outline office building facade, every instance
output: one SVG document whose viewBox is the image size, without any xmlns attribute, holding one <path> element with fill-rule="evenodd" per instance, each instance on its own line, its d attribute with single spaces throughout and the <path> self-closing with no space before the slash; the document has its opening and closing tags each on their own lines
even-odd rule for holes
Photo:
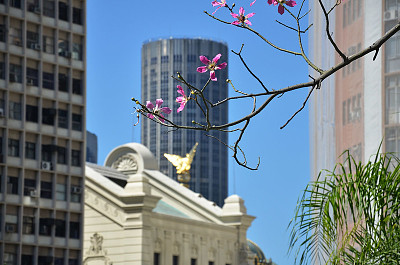
<svg viewBox="0 0 400 265">
<path fill-rule="evenodd" d="M 85 19 L 86 0 L 0 0 L 0 264 L 45 265 L 73 265 L 82 264 L 83 202 L 82 192 L 84 183 L 85 137 L 85 106 L 86 102 L 85 75 L 86 68 L 85 55 L 86 24 Z"/>
<path fill-rule="evenodd" d="M 172 109 L 172 113 L 166 116 L 176 124 L 193 125 L 192 120 L 205 124 L 205 119 L 202 113 L 193 100 L 189 101 L 182 112 L 177 113 L 178 103 L 174 102 L 179 95 L 176 88 L 178 84 L 182 85 L 186 93 L 189 93 L 188 88 L 172 78 L 178 71 L 184 77 L 187 82 L 198 88 L 202 88 L 210 77 L 209 73 L 197 73 L 196 68 L 203 65 L 199 59 L 199 55 L 204 55 L 211 60 L 216 54 L 222 54 L 219 63 L 228 62 L 227 46 L 223 43 L 204 39 L 176 39 L 170 38 L 147 42 L 142 46 L 142 90 L 141 97 L 143 102 L 148 100 L 153 102 L 160 97 L 164 100 L 163 106 L 167 106 Z M 207 136 L 206 132 L 191 130 L 172 130 L 162 126 L 144 117 L 141 121 L 141 142 L 155 154 L 160 166 L 160 171 L 174 179 L 177 177 L 175 168 L 163 155 L 164 153 L 175 154 L 185 156 L 197 142 L 199 143 L 195 157 L 190 170 L 191 174 L 190 189 L 200 193 L 208 199 L 213 201 L 222 206 L 224 200 L 227 196 L 228 173 L 227 148 L 216 140 Z M 228 76 L 228 69 L 215 71 L 218 81 L 209 83 L 204 95 L 214 103 L 228 96 L 226 80 Z M 211 124 L 225 124 L 228 120 L 228 106 L 225 104 L 217 108 L 213 108 L 210 116 Z M 227 134 L 219 131 L 212 131 L 207 133 L 227 143 Z"/>
<path fill-rule="evenodd" d="M 338 71 L 333 78 L 326 80 L 321 89 L 315 92 L 310 103 L 310 120 L 311 172 L 315 177 L 321 169 L 333 169 L 334 164 L 344 159 L 338 157 L 347 149 L 357 161 L 368 161 L 378 149 L 382 141 L 381 151 L 400 153 L 400 66 L 400 34 L 395 34 L 380 50 L 375 60 L 372 53 Z M 348 0 L 342 2 L 331 15 L 331 29 L 338 47 L 347 55 L 352 55 L 371 45 L 399 21 L 400 1 L 396 0 L 373 1 L 369 0 Z M 341 58 L 337 54 L 325 36 L 325 25 L 323 15 L 318 6 L 318 1 L 310 1 L 313 12 L 310 23 L 314 23 L 313 31 L 310 35 L 310 51 L 314 60 L 325 69 L 340 62 Z M 332 1 L 323 1 L 328 7 Z"/>
</svg>

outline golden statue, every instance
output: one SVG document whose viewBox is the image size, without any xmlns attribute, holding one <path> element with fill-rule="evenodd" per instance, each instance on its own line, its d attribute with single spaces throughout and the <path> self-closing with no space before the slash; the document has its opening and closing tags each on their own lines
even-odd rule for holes
<svg viewBox="0 0 400 265">
<path fill-rule="evenodd" d="M 197 146 L 199 146 L 198 145 L 197 141 L 196 143 L 193 147 L 189 153 L 187 153 L 185 157 L 182 157 L 178 155 L 170 154 L 165 153 L 164 155 L 176 168 L 178 176 L 178 180 L 181 184 L 182 185 L 188 188 L 189 188 L 190 174 L 190 172 L 191 164 L 195 155 Z"/>
</svg>

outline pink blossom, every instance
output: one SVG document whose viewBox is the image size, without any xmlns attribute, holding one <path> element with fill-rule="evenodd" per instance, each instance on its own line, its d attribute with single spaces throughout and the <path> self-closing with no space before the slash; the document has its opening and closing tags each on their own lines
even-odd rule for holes
<svg viewBox="0 0 400 265">
<path fill-rule="evenodd" d="M 207 71 L 208 70 L 210 70 L 210 77 L 212 81 L 217 81 L 217 79 L 215 76 L 215 70 L 222 69 L 224 69 L 227 65 L 227 63 L 225 62 L 221 64 L 217 65 L 217 61 L 220 59 L 221 55 L 222 54 L 217 54 L 211 61 L 206 57 L 202 55 L 202 56 L 199 57 L 201 62 L 205 64 L 207 66 L 202 66 L 197 68 L 197 72 L 203 73 Z"/>
<path fill-rule="evenodd" d="M 226 4 L 226 0 L 221 0 L 221 2 L 219 2 L 215 0 L 211 3 L 214 7 L 216 6 L 220 6 L 211 14 L 214 15 L 214 14 L 219 8 L 227 6 Z"/>
<path fill-rule="evenodd" d="M 161 117 L 155 117 L 157 118 L 162 122 L 164 122 L 163 116 L 162 112 L 166 114 L 170 114 L 172 110 L 170 108 L 166 107 L 161 107 L 163 100 L 161 99 L 156 99 L 156 106 L 154 106 L 152 102 L 148 101 L 146 103 L 146 107 L 152 112 L 147 114 L 148 118 L 153 119 L 154 119 L 155 115 L 154 117 L 153 113 L 159 116 Z"/>
<path fill-rule="evenodd" d="M 257 1 L 255 0 L 249 5 L 251 6 Z"/>
<path fill-rule="evenodd" d="M 268 4 L 270 5 L 273 4 L 274 6 L 279 4 L 278 8 L 278 12 L 282 15 L 283 14 L 285 9 L 283 5 L 286 4 L 288 6 L 293 7 L 297 5 L 296 1 L 290 0 L 268 0 Z"/>
<path fill-rule="evenodd" d="M 178 93 L 182 95 L 182 96 L 176 98 L 176 102 L 181 104 L 179 108 L 177 109 L 177 113 L 178 113 L 184 109 L 186 104 L 189 99 L 185 94 L 184 90 L 183 89 L 180 85 L 177 85 L 178 90 L 177 91 Z"/>
<path fill-rule="evenodd" d="M 231 16 L 234 18 L 238 19 L 238 20 L 231 23 L 231 24 L 235 25 L 244 24 L 252 25 L 252 23 L 247 19 L 255 15 L 255 13 L 250 13 L 246 16 L 244 15 L 244 11 L 243 7 L 240 7 L 239 12 L 239 14 L 231 13 Z"/>
</svg>

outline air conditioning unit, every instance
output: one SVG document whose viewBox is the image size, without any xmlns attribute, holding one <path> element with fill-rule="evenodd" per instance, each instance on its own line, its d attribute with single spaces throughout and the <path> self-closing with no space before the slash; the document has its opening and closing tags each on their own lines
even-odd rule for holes
<svg viewBox="0 0 400 265">
<path fill-rule="evenodd" d="M 81 187 L 76 186 L 72 186 L 71 188 L 71 192 L 75 194 L 81 194 L 82 192 L 82 191 Z"/>
<path fill-rule="evenodd" d="M 38 50 L 42 49 L 41 48 L 39 44 L 37 43 L 35 43 L 33 49 Z"/>
<path fill-rule="evenodd" d="M 385 11 L 384 16 L 384 21 L 394 20 L 398 18 L 398 10 L 394 9 L 390 9 L 392 10 Z"/>
<path fill-rule="evenodd" d="M 33 189 L 31 191 L 30 189 L 29 195 L 30 197 L 34 197 L 35 198 L 39 196 L 37 190 Z"/>
<path fill-rule="evenodd" d="M 42 169 L 47 170 L 51 170 L 52 168 L 52 163 L 47 161 L 42 161 L 41 166 Z"/>
<path fill-rule="evenodd" d="M 6 233 L 14 233 L 15 231 L 15 226 L 11 224 L 7 224 L 6 223 L 5 228 Z"/>
<path fill-rule="evenodd" d="M 37 6 L 35 6 L 33 10 L 34 13 L 39 14 L 41 13 L 41 11 L 39 7 Z"/>
<path fill-rule="evenodd" d="M 0 108 L 0 117 L 4 117 L 4 109 L 2 108 Z"/>
</svg>

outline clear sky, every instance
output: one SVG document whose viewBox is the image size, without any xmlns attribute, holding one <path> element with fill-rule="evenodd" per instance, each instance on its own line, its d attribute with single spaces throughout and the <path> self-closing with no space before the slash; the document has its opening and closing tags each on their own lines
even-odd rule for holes
<svg viewBox="0 0 400 265">
<path fill-rule="evenodd" d="M 108 153 L 117 146 L 131 141 L 140 142 L 140 126 L 133 127 L 134 122 L 132 97 L 140 98 L 141 78 L 141 46 L 145 40 L 172 37 L 202 37 L 226 42 L 230 50 L 238 51 L 244 42 L 243 54 L 248 64 L 268 88 L 278 89 L 289 85 L 308 81 L 307 65 L 298 57 L 281 53 L 267 45 L 260 39 L 250 32 L 230 25 L 222 24 L 208 17 L 203 11 L 213 12 L 215 8 L 211 4 L 211 0 L 158 0 L 148 1 L 126 0 L 87 0 L 87 129 L 98 136 L 98 163 L 102 165 Z M 250 165 L 255 165 L 258 157 L 262 158 L 259 171 L 250 171 L 237 166 L 230 158 L 229 173 L 229 194 L 237 194 L 243 198 L 249 214 L 257 217 L 248 231 L 248 238 L 257 243 L 263 250 L 267 258 L 271 257 L 278 265 L 293 264 L 293 256 L 287 256 L 289 234 L 287 230 L 287 225 L 292 217 L 297 200 L 310 178 L 309 165 L 308 110 L 304 109 L 284 130 L 278 129 L 302 104 L 308 91 L 301 91 L 282 96 L 251 122 L 242 144 Z M 295 33 L 275 22 L 276 19 L 290 23 L 288 14 L 279 15 L 276 7 L 268 5 L 266 0 L 259 0 L 250 8 L 251 0 L 237 0 L 236 11 L 242 5 L 247 13 L 256 12 L 255 16 L 251 18 L 253 28 L 281 47 L 297 49 L 297 42 Z M 235 54 L 229 53 L 229 76 L 239 90 L 251 93 L 262 92 L 261 87 L 247 72 Z M 250 101 L 230 103 L 229 119 L 231 121 L 249 112 L 252 106 Z M 220 18 L 233 21 L 226 9 L 221 8 L 216 14 Z M 307 49 L 307 37 L 303 40 Z M 230 139 L 231 144 L 235 138 L 233 134 Z"/>
</svg>

